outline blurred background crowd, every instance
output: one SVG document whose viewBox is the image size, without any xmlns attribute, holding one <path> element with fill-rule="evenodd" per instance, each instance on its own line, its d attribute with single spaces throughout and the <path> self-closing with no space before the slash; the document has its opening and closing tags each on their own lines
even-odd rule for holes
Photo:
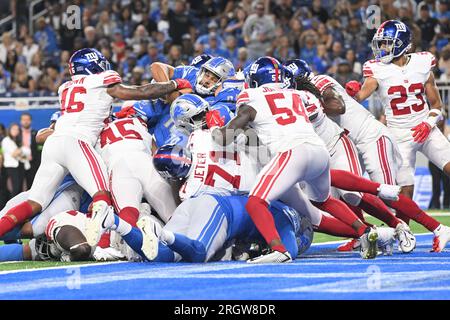
<svg viewBox="0 0 450 320">
<path fill-rule="evenodd" d="M 189 64 L 194 56 L 204 53 L 228 58 L 239 71 L 259 56 L 270 55 L 282 61 L 294 58 L 306 60 L 315 72 L 329 74 L 342 84 L 350 80 L 362 80 L 362 64 L 372 57 L 370 45 L 375 29 L 367 28 L 367 7 L 377 5 L 382 13 L 379 22 L 390 19 L 400 19 L 412 29 L 414 51 L 427 50 L 435 54 L 439 63 L 434 74 L 438 80 L 450 81 L 450 0 L 243 0 L 239 1 L 213 0 L 46 0 L 36 4 L 35 11 L 47 10 L 46 14 L 34 21 L 29 21 L 30 0 L 0 0 L 0 20 L 12 14 L 18 23 L 14 33 L 0 27 L 0 97 L 57 95 L 57 87 L 70 78 L 67 65 L 70 56 L 75 50 L 85 47 L 94 47 L 100 50 L 111 63 L 113 69 L 120 73 L 125 83 L 139 85 L 151 82 L 150 64 L 157 61 L 172 65 Z M 30 114 L 23 113 L 19 123 L 11 123 L 7 129 L 0 125 L 0 209 L 8 199 L 29 186 L 40 160 L 39 148 L 34 139 L 36 132 L 33 128 Z M 71 17 L 66 11 L 71 4 L 80 7 L 80 28 L 68 28 Z M 450 204 L 450 180 L 444 180 L 445 208 Z M 435 198 L 429 207 L 439 206 Z"/>
<path fill-rule="evenodd" d="M 28 11 L 26 0 L 1 0 L 0 16 L 11 12 L 19 16 L 16 34 L 2 31 L 0 47 L 0 95 L 54 95 L 59 85 L 69 78 L 67 62 L 72 52 L 83 47 L 94 47 L 102 51 L 126 82 L 133 84 L 142 84 L 152 80 L 149 65 L 158 60 L 172 65 L 189 64 L 192 58 L 202 53 L 224 56 L 233 62 L 236 69 L 242 69 L 254 59 L 263 55 L 270 55 L 282 60 L 300 57 L 308 62 L 316 72 L 333 75 L 341 84 L 354 79 L 361 79 L 362 64 L 372 56 L 370 42 L 375 31 L 366 27 L 367 6 L 378 5 L 381 10 L 381 21 L 396 18 L 405 22 L 413 30 L 415 50 L 429 50 L 438 57 L 437 79 L 450 80 L 450 0 L 262 0 L 256 1 L 194 0 L 190 1 L 174 0 L 44 0 L 36 9 L 48 9 L 47 13 L 35 21 L 33 33 L 29 28 L 28 14 L 20 14 Z M 66 11 L 69 4 L 81 7 L 81 24 L 79 29 L 71 30 L 67 28 L 68 15 Z"/>
</svg>

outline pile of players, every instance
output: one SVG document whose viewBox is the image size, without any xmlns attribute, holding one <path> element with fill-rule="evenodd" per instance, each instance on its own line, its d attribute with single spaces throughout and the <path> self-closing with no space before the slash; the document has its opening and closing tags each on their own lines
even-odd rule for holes
<svg viewBox="0 0 450 320">
<path fill-rule="evenodd" d="M 35 260 L 77 261 L 90 259 L 171 262 L 184 261 L 195 262 L 245 260 L 249 263 L 288 263 L 309 249 L 315 231 L 352 239 L 338 251 L 359 250 L 362 259 L 374 259 L 380 252 L 391 255 L 397 242 L 399 252 L 408 253 L 415 249 L 415 238 L 407 225 L 411 218 L 435 234 L 432 246 L 434 252 L 442 252 L 450 238 L 450 229 L 423 212 L 411 198 L 413 190 L 415 155 L 419 150 L 446 173 L 450 174 L 450 144 L 435 126 L 442 118 L 442 103 L 431 71 L 436 62 L 430 52 L 410 53 L 411 32 L 401 21 L 391 20 L 380 25 L 372 42 L 375 59 L 364 64 L 365 84 L 352 81 L 343 87 L 328 75 L 315 75 L 304 61 L 296 59 L 282 63 L 271 57 L 260 57 L 245 70 L 237 72 L 226 58 L 203 55 L 194 59 L 190 66 L 174 67 L 156 62 L 151 67 L 154 82 L 143 86 L 128 86 L 121 83 L 120 75 L 110 69 L 108 61 L 96 49 L 81 49 L 73 54 L 69 63 L 72 79 L 58 88 L 61 110 L 52 117 L 50 127 L 39 131 L 38 138 L 44 145 L 41 164 L 31 189 L 12 199 L 0 213 L 0 235 L 6 244 L 0 247 L 0 261 Z M 386 108 L 387 128 L 359 103 L 376 91 Z M 364 219 L 363 211 L 381 220 L 386 227 L 373 226 Z M 113 99 L 125 100 L 121 111 L 111 113 Z M 27 245 L 18 244 L 14 240 L 32 238 Z M 370 180 L 362 177 L 364 170 L 368 173 Z"/>
</svg>

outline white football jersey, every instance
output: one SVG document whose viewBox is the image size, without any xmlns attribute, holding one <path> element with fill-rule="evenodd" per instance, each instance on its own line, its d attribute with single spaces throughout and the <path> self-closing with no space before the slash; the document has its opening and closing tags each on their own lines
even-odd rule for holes
<svg viewBox="0 0 450 320">
<path fill-rule="evenodd" d="M 323 110 L 323 107 L 320 101 L 315 95 L 310 92 L 301 90 L 303 91 L 299 91 L 306 108 L 309 119 L 313 125 L 315 130 L 317 134 L 322 140 L 325 144 L 329 153 L 336 144 L 344 130 L 326 116 Z"/>
<path fill-rule="evenodd" d="M 329 118 L 335 122 L 339 126 L 347 131 L 350 138 L 356 143 L 370 140 L 371 141 L 377 140 L 383 133 L 382 128 L 383 124 L 376 120 L 372 113 L 365 108 L 354 99 L 346 93 L 345 88 L 340 85 L 335 79 L 327 75 L 317 75 L 312 78 L 311 82 L 319 89 L 319 91 L 323 94 L 326 89 L 332 87 L 342 98 L 345 104 L 345 113 L 337 116 L 329 116 Z"/>
<path fill-rule="evenodd" d="M 244 104 L 250 106 L 256 110 L 256 115 L 254 120 L 249 123 L 250 127 L 254 128 L 259 138 L 263 144 L 267 146 L 271 153 L 274 154 L 292 149 L 303 143 L 307 143 L 324 146 L 324 144 L 315 132 L 306 112 L 305 107 L 300 94 L 297 90 L 289 89 L 282 89 L 279 87 L 265 85 L 257 88 L 251 88 L 243 90 L 239 95 L 236 103 L 237 108 Z"/>
<path fill-rule="evenodd" d="M 185 183 L 180 190 L 180 197 L 182 200 L 205 193 L 227 194 L 234 193 L 248 193 L 255 181 L 257 175 L 261 168 L 257 160 L 253 158 L 243 150 L 237 151 L 229 147 L 228 148 L 220 146 L 213 141 L 210 130 L 196 130 L 190 135 L 187 147 L 192 155 L 192 166 L 188 177 Z"/>
<path fill-rule="evenodd" d="M 90 143 L 94 145 L 104 125 L 104 122 L 111 114 L 113 98 L 107 92 L 107 87 L 116 83 L 121 83 L 121 78 L 117 72 L 110 70 L 98 74 L 88 75 L 79 75 L 73 76 L 71 81 L 66 82 L 59 87 L 58 91 L 61 110 L 61 116 L 58 120 L 55 127 L 55 135 L 70 135 Z"/>
<path fill-rule="evenodd" d="M 417 125 L 426 119 L 429 109 L 424 92 L 424 85 L 430 75 L 431 70 L 436 64 L 436 58 L 429 52 L 409 53 L 409 61 L 405 66 L 400 67 L 392 63 L 386 64 L 372 60 L 366 62 L 363 67 L 363 73 L 364 77 L 372 77 L 376 79 L 378 83 L 378 93 L 385 110 L 386 118 L 388 127 L 399 128 L 411 128 Z"/>
<path fill-rule="evenodd" d="M 132 152 L 143 152 L 149 154 L 149 161 L 151 161 L 151 152 L 152 138 L 148 131 L 147 126 L 138 118 L 125 118 L 121 119 L 117 119 L 107 124 L 100 134 L 100 153 L 106 165 L 110 168 L 114 165 L 115 161 L 118 161 L 125 156 L 129 156 Z"/>
</svg>

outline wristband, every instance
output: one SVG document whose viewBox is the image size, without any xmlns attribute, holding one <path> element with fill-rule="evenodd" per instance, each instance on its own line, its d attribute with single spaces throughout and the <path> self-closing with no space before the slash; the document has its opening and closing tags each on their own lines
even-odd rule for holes
<svg viewBox="0 0 450 320">
<path fill-rule="evenodd" d="M 431 126 L 431 128 L 435 127 L 438 121 L 440 121 L 442 118 L 443 120 L 442 111 L 439 109 L 433 109 L 429 110 L 427 119 L 424 121 L 427 123 Z M 432 112 L 438 115 L 430 115 Z"/>
</svg>

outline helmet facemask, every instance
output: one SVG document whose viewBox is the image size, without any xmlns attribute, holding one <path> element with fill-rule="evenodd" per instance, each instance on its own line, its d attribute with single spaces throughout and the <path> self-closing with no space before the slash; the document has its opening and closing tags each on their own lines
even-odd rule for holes
<svg viewBox="0 0 450 320">
<path fill-rule="evenodd" d="M 200 74 L 198 76 L 195 84 L 195 88 L 196 92 L 202 95 L 209 95 L 214 94 L 214 93 L 219 86 L 220 86 L 224 79 L 224 77 L 222 77 L 218 74 L 212 70 L 208 69 L 206 66 L 202 66 L 200 70 Z M 213 84 L 208 87 L 205 86 L 205 81 L 209 82 L 213 82 Z M 215 76 L 216 80 L 214 83 L 213 77 Z M 205 77 L 206 75 L 206 79 L 204 79 Z"/>
<path fill-rule="evenodd" d="M 371 46 L 373 52 L 376 59 L 386 64 L 391 62 L 395 58 L 400 56 L 410 49 L 410 45 L 404 50 L 397 54 L 395 54 L 395 49 L 401 47 L 404 43 L 399 39 L 395 39 L 391 37 L 381 36 L 374 36 Z"/>
</svg>

